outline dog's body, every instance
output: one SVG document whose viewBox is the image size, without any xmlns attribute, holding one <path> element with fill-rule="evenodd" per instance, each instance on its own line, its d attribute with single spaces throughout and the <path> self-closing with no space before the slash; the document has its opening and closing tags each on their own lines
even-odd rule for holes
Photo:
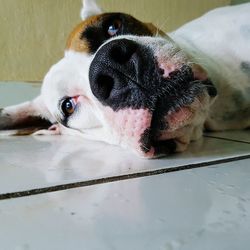
<svg viewBox="0 0 250 250">
<path fill-rule="evenodd" d="M 145 24 L 127 15 L 120 13 L 112 13 L 100 14 L 102 10 L 92 1 L 86 5 L 82 12 L 82 16 L 85 20 L 73 31 L 68 40 L 65 56 L 60 62 L 53 66 L 46 76 L 42 88 L 41 95 L 33 101 L 16 106 L 2 109 L 0 119 L 0 129 L 14 129 L 26 127 L 28 123 L 40 128 L 40 122 L 47 126 L 47 121 L 54 125 L 52 129 L 40 132 L 54 134 L 58 133 L 75 134 L 96 140 L 100 140 L 134 149 L 145 157 L 152 157 L 174 151 L 178 152 L 185 150 L 190 141 L 201 137 L 204 126 L 208 129 L 214 131 L 230 129 L 242 129 L 250 127 L 250 4 L 222 8 L 211 12 L 162 38 L 163 32 L 158 30 L 151 24 Z"/>
<path fill-rule="evenodd" d="M 240 129 L 250 127 L 250 17 L 249 12 L 250 8 L 250 4 L 237 5 L 239 6 L 221 8 L 210 12 L 202 17 L 186 25 L 174 32 L 170 34 L 173 40 L 183 49 L 193 57 L 196 63 L 204 67 L 215 85 L 219 95 L 215 102 L 210 108 L 209 116 L 206 121 L 206 128 L 213 131 L 218 131 L 232 129 Z"/>
</svg>

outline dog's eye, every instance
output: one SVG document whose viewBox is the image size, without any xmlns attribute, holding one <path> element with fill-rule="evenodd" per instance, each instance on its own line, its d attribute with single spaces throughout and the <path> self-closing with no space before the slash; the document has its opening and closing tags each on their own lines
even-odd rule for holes
<svg viewBox="0 0 250 250">
<path fill-rule="evenodd" d="M 117 20 L 112 23 L 114 24 L 112 24 L 108 27 L 108 31 L 107 31 L 110 36 L 112 37 L 116 35 L 117 35 L 117 34 L 121 27 L 121 21 Z"/>
<path fill-rule="evenodd" d="M 76 106 L 76 104 L 73 98 L 69 98 L 65 99 L 64 101 L 62 101 L 61 105 L 61 109 L 64 115 L 67 117 L 73 114 L 75 110 Z"/>
</svg>

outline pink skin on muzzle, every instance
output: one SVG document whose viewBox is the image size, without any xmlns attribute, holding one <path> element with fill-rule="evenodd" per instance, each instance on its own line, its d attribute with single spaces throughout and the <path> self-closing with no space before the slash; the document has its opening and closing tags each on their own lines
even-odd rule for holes
<svg viewBox="0 0 250 250">
<path fill-rule="evenodd" d="M 159 131 L 158 138 L 151 138 L 148 133 L 149 138 L 146 138 L 148 130 L 150 134 L 152 118 L 152 112 L 146 109 L 142 109 L 136 110 L 130 108 L 114 112 L 111 108 L 107 107 L 103 109 L 105 119 L 110 131 L 112 131 L 112 137 L 113 135 L 121 146 L 132 149 L 138 153 L 142 156 L 147 158 L 151 158 L 155 157 L 155 148 L 151 144 L 150 140 L 159 141 L 172 139 L 179 135 L 179 133 L 177 134 L 174 132 L 179 132 L 178 129 L 183 126 L 188 122 L 193 119 L 194 113 L 188 108 L 183 108 L 173 113 L 166 116 L 166 123 L 169 123 L 167 130 Z M 143 140 L 145 138 L 149 142 L 146 146 Z"/>
<path fill-rule="evenodd" d="M 137 153 L 139 152 L 142 156 L 149 157 L 154 157 L 154 148 L 146 149 L 144 150 L 149 152 L 145 154 L 143 148 L 142 150 L 143 145 L 140 141 L 145 131 L 151 127 L 152 114 L 149 110 L 145 109 L 135 109 L 129 108 L 121 110 L 115 112 L 110 107 L 105 107 L 103 110 L 106 122 L 112 132 L 112 135 L 115 136 L 120 145 L 134 149 Z"/>
</svg>

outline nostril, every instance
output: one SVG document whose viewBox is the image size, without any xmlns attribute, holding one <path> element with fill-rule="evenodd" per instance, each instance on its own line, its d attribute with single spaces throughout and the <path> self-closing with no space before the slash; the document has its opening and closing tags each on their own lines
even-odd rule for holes
<svg viewBox="0 0 250 250">
<path fill-rule="evenodd" d="M 141 45 L 133 41 L 126 39 L 114 39 L 101 47 L 97 52 L 94 57 L 91 63 L 89 70 L 89 77 L 90 87 L 92 92 L 95 97 L 105 105 L 115 103 L 121 102 L 126 99 L 128 94 L 132 87 L 132 85 L 136 84 L 134 80 L 137 76 L 137 71 L 138 65 L 141 61 L 141 57 L 144 56 Z M 127 84 L 129 80 L 130 84 Z"/>
<path fill-rule="evenodd" d="M 105 100 L 109 98 L 111 93 L 114 86 L 114 80 L 111 76 L 105 75 L 99 75 L 97 78 L 96 84 L 96 88 L 94 92 L 95 96 L 103 100 Z"/>
<path fill-rule="evenodd" d="M 137 45 L 135 42 L 127 40 L 123 40 L 119 43 L 121 44 L 117 44 L 111 48 L 110 53 L 110 58 L 114 60 L 113 61 L 120 64 L 124 64 L 130 61 L 130 60 L 134 53 L 135 54 L 137 49 Z"/>
<path fill-rule="evenodd" d="M 165 74 L 165 70 L 161 68 L 159 68 L 159 73 L 160 75 L 164 75 Z"/>
</svg>

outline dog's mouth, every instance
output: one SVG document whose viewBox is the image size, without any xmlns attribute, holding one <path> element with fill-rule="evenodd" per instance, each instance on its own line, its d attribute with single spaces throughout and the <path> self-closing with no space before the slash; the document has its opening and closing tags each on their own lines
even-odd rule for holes
<svg viewBox="0 0 250 250">
<path fill-rule="evenodd" d="M 203 122 L 206 115 L 206 109 L 208 105 L 209 93 L 208 88 L 212 94 L 214 92 L 210 90 L 214 87 L 207 78 L 202 79 L 198 79 L 191 65 L 188 65 L 184 59 L 180 58 L 180 62 L 171 63 L 159 60 L 151 50 L 133 41 L 125 39 L 118 39 L 110 42 L 103 46 L 97 53 L 94 58 L 90 67 L 90 85 L 93 93 L 100 103 L 99 107 L 103 114 L 105 122 L 104 126 L 108 127 L 111 135 L 116 138 L 116 143 L 128 147 L 132 148 L 146 157 L 153 157 L 177 151 L 182 151 L 189 142 L 190 138 L 186 135 L 191 133 L 194 127 Z"/>
</svg>

